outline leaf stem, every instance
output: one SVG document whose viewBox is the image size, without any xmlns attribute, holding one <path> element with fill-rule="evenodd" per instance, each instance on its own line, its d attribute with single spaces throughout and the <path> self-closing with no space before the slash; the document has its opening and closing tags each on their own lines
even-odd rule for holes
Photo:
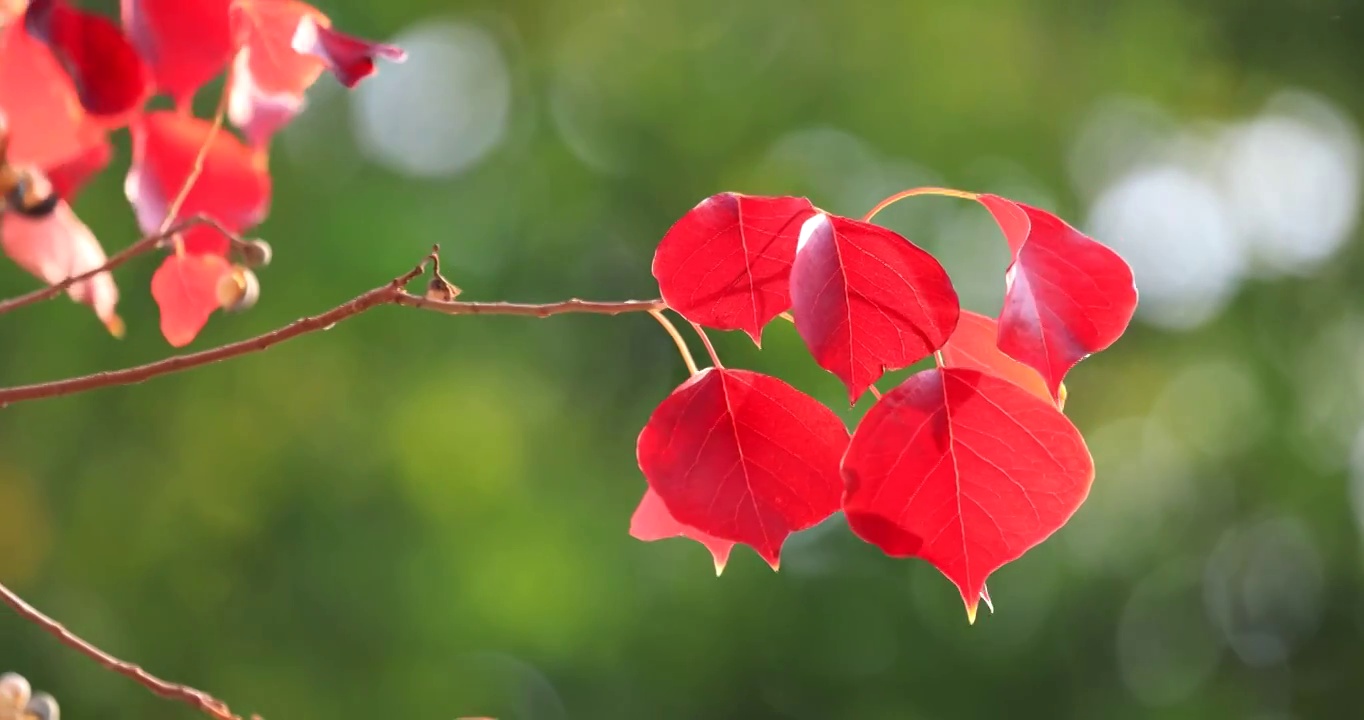
<svg viewBox="0 0 1364 720">
<path fill-rule="evenodd" d="M 723 365 L 719 359 L 718 354 L 704 329 L 698 324 L 692 321 L 691 325 L 703 343 L 711 360 L 714 367 L 718 369 L 723 369 Z"/>
<path fill-rule="evenodd" d="M 688 370 L 690 376 L 694 376 L 700 372 L 695 361 L 684 339 L 675 326 L 663 313 L 662 309 L 648 309 L 649 314 L 664 328 L 673 340 Z"/>
<path fill-rule="evenodd" d="M 879 390 L 875 385 L 870 385 L 868 389 L 875 399 L 879 401 L 882 397 L 882 394 Z"/>
<path fill-rule="evenodd" d="M 902 191 L 883 200 L 878 204 L 862 218 L 862 222 L 869 222 L 880 212 L 892 204 L 906 198 L 923 195 L 936 195 L 953 197 L 970 200 L 976 200 L 979 196 L 975 193 L 947 188 L 935 187 L 920 187 Z"/>
</svg>

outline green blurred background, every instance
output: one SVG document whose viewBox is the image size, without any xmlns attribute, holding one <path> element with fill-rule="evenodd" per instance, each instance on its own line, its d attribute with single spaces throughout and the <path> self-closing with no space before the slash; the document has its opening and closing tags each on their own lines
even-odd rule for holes
<svg viewBox="0 0 1364 720">
<path fill-rule="evenodd" d="M 1070 374 L 1068 412 L 1089 439 L 1099 471 L 1090 499 L 1066 528 L 990 580 L 996 611 L 968 627 L 955 589 L 925 562 L 890 560 L 853 537 L 838 517 L 789 541 L 779 574 L 742 549 L 719 580 L 703 547 L 685 540 L 638 543 L 626 531 L 645 484 L 634 462 L 634 439 L 651 410 L 686 375 L 670 341 L 648 317 L 456 318 L 386 307 L 264 353 L 128 387 L 7 408 L 0 412 L 0 580 L 108 650 L 274 720 L 493 716 L 502 720 L 607 719 L 1356 718 L 1364 656 L 1359 547 L 1364 498 L 1364 294 L 1364 244 L 1358 227 L 1364 7 L 1349 0 L 904 1 L 528 0 L 497 2 L 323 0 L 339 28 L 405 45 L 412 57 L 347 94 L 326 77 L 310 93 L 311 108 L 275 142 L 275 207 L 259 233 L 276 248 L 259 306 L 242 316 L 215 316 L 191 350 L 249 336 L 332 306 L 411 267 L 435 241 L 467 299 L 652 298 L 651 251 L 675 218 L 714 191 L 803 194 L 833 213 L 860 214 L 897 189 L 930 183 L 998 193 L 1051 208 L 1121 251 L 1134 266 L 1144 305 L 1126 338 Z M 138 261 L 118 273 L 129 338 L 112 341 L 87 310 L 59 300 L 2 318 L 0 379 L 16 385 L 167 357 L 147 285 L 155 263 Z M 193 718 L 11 616 L 0 617 L 0 670 L 18 670 L 60 700 L 66 718 Z M 997 311 L 1007 251 L 983 209 L 948 198 L 906 200 L 879 217 L 942 258 L 970 309 Z M 780 375 L 855 420 L 841 385 L 809 360 L 791 326 L 775 323 L 759 353 L 741 334 L 714 334 L 726 363 Z M 85 191 L 76 208 L 112 252 L 137 236 L 121 187 L 129 153 L 122 134 L 116 164 Z M 35 282 L 12 265 L 0 273 L 3 296 L 30 290 Z"/>
</svg>

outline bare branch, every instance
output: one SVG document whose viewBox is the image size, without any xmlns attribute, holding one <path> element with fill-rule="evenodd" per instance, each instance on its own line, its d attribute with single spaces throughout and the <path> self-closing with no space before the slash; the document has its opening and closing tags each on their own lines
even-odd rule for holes
<svg viewBox="0 0 1364 720">
<path fill-rule="evenodd" d="M 436 257 L 434 253 L 409 272 L 323 313 L 302 319 L 262 335 L 198 352 L 175 356 L 135 367 L 40 383 L 0 388 L 0 409 L 13 403 L 70 395 L 101 388 L 137 384 L 153 378 L 264 350 L 287 340 L 330 327 L 380 305 L 390 304 L 418 308 L 451 315 L 510 315 L 542 318 L 567 313 L 614 315 L 633 312 L 661 311 L 668 306 L 661 300 L 598 302 L 575 299 L 547 304 L 529 304 L 498 302 L 468 302 L 432 300 L 409 293 L 404 289 L 406 284 L 424 272 L 427 262 Z"/>
<path fill-rule="evenodd" d="M 450 315 L 508 315 L 546 318 L 554 315 L 575 313 L 584 314 L 616 315 L 633 312 L 663 311 L 669 307 L 660 299 L 605 302 L 575 299 L 545 304 L 530 304 L 503 302 L 483 302 L 439 301 L 403 292 L 390 301 L 398 305 L 429 310 Z"/>
<path fill-rule="evenodd" d="M 56 297 L 75 284 L 107 271 L 111 271 L 140 255 L 155 249 L 166 239 L 198 225 L 207 225 L 229 239 L 235 249 L 241 250 L 247 242 L 207 215 L 197 215 L 169 226 L 165 231 L 142 238 L 112 256 L 101 266 L 46 287 L 18 296 L 0 301 L 0 315 L 23 307 Z"/>
<path fill-rule="evenodd" d="M 218 720 L 242 720 L 232 713 L 227 704 L 206 693 L 191 687 L 163 680 L 147 672 L 137 665 L 120 660 L 76 635 L 62 625 L 29 604 L 4 585 L 0 583 L 0 599 L 22 617 L 43 629 L 63 643 L 92 659 L 107 669 L 130 678 L 160 697 L 185 703 Z"/>
</svg>

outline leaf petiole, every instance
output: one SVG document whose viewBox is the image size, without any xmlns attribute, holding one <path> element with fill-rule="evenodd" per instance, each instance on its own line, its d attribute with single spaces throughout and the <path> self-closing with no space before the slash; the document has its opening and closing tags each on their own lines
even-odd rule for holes
<svg viewBox="0 0 1364 720">
<path fill-rule="evenodd" d="M 935 195 L 953 197 L 970 200 L 976 200 L 979 196 L 975 193 L 947 188 L 935 187 L 920 187 L 902 191 L 883 200 L 878 204 L 862 218 L 862 222 L 870 222 L 874 216 L 887 207 L 903 199 L 915 196 L 926 195 Z"/>
<path fill-rule="evenodd" d="M 698 374 L 699 370 L 694 359 L 683 338 L 673 323 L 663 314 L 662 310 L 653 309 L 648 311 L 672 338 L 688 370 L 690 377 Z"/>
<path fill-rule="evenodd" d="M 723 369 L 723 365 L 719 359 L 716 351 L 704 329 L 698 324 L 692 321 L 691 325 L 702 341 L 706 349 L 714 367 Z"/>
</svg>

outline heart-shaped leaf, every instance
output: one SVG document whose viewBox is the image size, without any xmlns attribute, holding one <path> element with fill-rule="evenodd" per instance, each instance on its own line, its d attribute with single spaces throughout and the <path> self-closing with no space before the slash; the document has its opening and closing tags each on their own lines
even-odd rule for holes
<svg viewBox="0 0 1364 720">
<path fill-rule="evenodd" d="M 160 325 L 164 337 L 173 347 L 182 347 L 192 342 L 214 311 L 221 307 L 218 288 L 224 277 L 232 274 L 232 266 L 221 256 L 170 253 L 153 276 L 151 283 L 152 294 L 160 309 Z"/>
<path fill-rule="evenodd" d="M 678 537 L 684 537 L 695 541 L 705 546 L 712 555 L 717 576 L 722 574 L 735 543 L 712 536 L 676 521 L 658 496 L 652 489 L 647 489 L 631 518 L 630 535 L 638 540 L 649 542 Z"/>
<path fill-rule="evenodd" d="M 887 228 L 821 212 L 807 221 L 802 229 L 790 281 L 795 326 L 818 364 L 836 375 L 848 386 L 852 404 L 888 370 L 906 368 L 942 347 L 956 327 L 960 311 L 959 299 L 945 270 L 930 254 Z"/>
<path fill-rule="evenodd" d="M 1116 252 L 1086 236 L 1051 213 L 993 195 L 980 195 L 977 199 L 991 212 L 1009 243 L 1013 258 L 1006 275 L 1006 296 L 999 320 L 998 345 L 1003 352 L 1040 372 L 1052 397 L 1059 397 L 1059 388 L 1067 372 L 1086 356 L 1107 348 L 1124 333 L 1135 311 L 1138 298 L 1131 269 Z"/>
<path fill-rule="evenodd" d="M 743 330 L 759 345 L 763 327 L 791 306 L 789 279 L 802 223 L 816 212 L 807 199 L 794 197 L 761 197 L 726 192 L 707 198 L 677 221 L 658 244 L 652 268 L 663 299 L 674 310 L 692 322 L 719 330 Z"/>
<path fill-rule="evenodd" d="M 790 534 L 819 523 L 838 509 L 843 486 L 837 466 L 849 439 L 845 424 L 828 408 L 776 378 L 744 370 L 707 368 L 683 383 L 657 407 L 638 438 L 637 459 L 646 478 L 675 520 L 711 536 L 751 546 L 776 570 L 782 545 Z"/>
<path fill-rule="evenodd" d="M 934 565 L 958 587 L 972 623 L 989 575 L 1044 540 L 1064 524 L 1086 499 L 1094 474 L 1093 461 L 1076 427 L 1051 403 L 999 377 L 971 369 L 951 368 L 919 372 L 885 395 L 868 411 L 853 437 L 841 466 L 847 487 L 843 506 L 850 526 L 856 535 L 894 557 L 920 557 Z"/>
</svg>

